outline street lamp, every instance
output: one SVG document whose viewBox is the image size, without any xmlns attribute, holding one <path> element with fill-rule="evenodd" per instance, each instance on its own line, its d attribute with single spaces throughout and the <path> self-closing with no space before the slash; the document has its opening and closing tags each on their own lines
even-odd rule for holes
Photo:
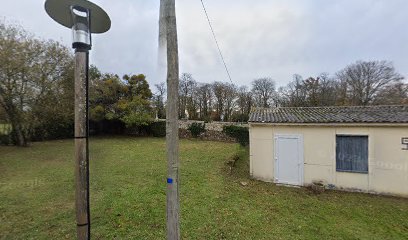
<svg viewBox="0 0 408 240">
<path fill-rule="evenodd" d="M 73 48 L 82 48 L 80 47 L 89 48 L 91 47 L 90 19 L 90 14 L 89 10 L 81 7 L 75 6 L 71 6 L 71 13 L 73 21 L 72 32 L 72 36 Z"/>
<path fill-rule="evenodd" d="M 110 19 L 106 12 L 101 8 L 93 3 L 86 0 L 46 0 L 45 5 L 45 9 L 49 16 L 61 25 L 72 29 L 72 46 L 75 50 L 75 153 L 76 193 L 76 207 L 77 235 L 78 239 L 90 239 L 90 222 L 89 199 L 89 154 L 88 143 L 89 131 L 88 110 L 89 106 L 88 101 L 89 59 L 89 51 L 92 46 L 92 42 L 91 33 L 104 33 L 110 29 L 111 23 Z"/>
</svg>

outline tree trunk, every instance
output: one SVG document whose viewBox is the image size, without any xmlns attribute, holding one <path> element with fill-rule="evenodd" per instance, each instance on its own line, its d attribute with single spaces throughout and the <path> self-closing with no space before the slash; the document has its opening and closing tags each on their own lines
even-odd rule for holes
<svg viewBox="0 0 408 240">
<path fill-rule="evenodd" d="M 24 134 L 23 129 L 20 118 L 19 116 L 18 118 L 18 114 L 13 113 L 9 113 L 9 118 L 12 128 L 12 135 L 13 133 L 16 141 L 16 145 L 21 147 L 25 147 L 28 145 L 26 136 Z"/>
<path fill-rule="evenodd" d="M 19 146 L 23 147 L 27 146 L 27 139 L 25 135 L 24 134 L 21 119 L 16 112 L 14 106 L 10 106 L 10 104 L 7 104 L 3 96 L 0 93 L 0 104 L 3 108 L 4 109 L 8 119 L 10 121 L 16 142 L 16 145 Z"/>
<path fill-rule="evenodd" d="M 15 134 L 16 139 L 17 143 L 16 141 L 17 146 L 24 147 L 26 147 L 28 145 L 21 126 L 19 123 L 14 123 L 14 125 L 12 121 L 12 126 L 14 134 Z"/>
</svg>

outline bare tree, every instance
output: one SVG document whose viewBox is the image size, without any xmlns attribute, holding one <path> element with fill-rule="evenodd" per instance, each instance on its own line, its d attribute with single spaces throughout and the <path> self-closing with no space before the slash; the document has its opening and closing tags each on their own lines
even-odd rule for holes
<svg viewBox="0 0 408 240">
<path fill-rule="evenodd" d="M 165 117 L 165 108 L 164 99 L 166 92 L 166 83 L 164 82 L 162 82 L 158 84 L 155 84 L 156 89 L 156 93 L 154 95 L 154 104 L 156 108 L 157 113 L 157 117 L 160 119 L 164 119 Z"/>
<path fill-rule="evenodd" d="M 259 78 L 261 79 L 257 79 L 252 82 L 252 92 L 257 106 L 266 108 L 271 106 L 272 105 L 274 101 L 273 101 L 276 94 L 275 87 L 275 82 L 270 78 Z"/>
<path fill-rule="evenodd" d="M 212 110 L 212 95 L 213 97 L 211 86 L 210 84 L 199 84 L 199 86 L 196 91 L 198 99 L 199 107 L 199 114 L 200 114 L 199 118 L 203 120 L 209 120 Z"/>
<path fill-rule="evenodd" d="M 234 109 L 235 108 L 237 93 L 237 86 L 236 86 L 233 84 L 224 83 L 225 101 L 224 107 L 225 105 L 224 114 L 224 121 L 231 121 L 231 117 Z"/>
<path fill-rule="evenodd" d="M 279 88 L 279 105 L 281 105 L 287 107 L 297 107 L 304 106 L 304 105 L 306 101 L 306 93 L 305 89 L 303 85 L 303 77 L 297 74 L 293 75 L 293 79 L 294 80 L 287 84 L 287 86 Z"/>
<path fill-rule="evenodd" d="M 237 103 L 241 115 L 249 115 L 253 104 L 253 100 L 252 93 L 249 91 L 247 86 L 242 86 L 238 89 L 237 96 Z"/>
<path fill-rule="evenodd" d="M 224 83 L 220 82 L 214 82 L 212 85 L 212 89 L 214 96 L 214 105 L 216 116 L 214 120 L 218 121 L 223 119 L 223 114 L 225 106 L 224 107 L 225 101 L 225 94 Z"/>
<path fill-rule="evenodd" d="M 408 104 L 408 84 L 401 83 L 398 83 L 384 87 L 377 95 L 376 98 L 373 103 L 373 104 L 380 105 L 378 104 L 385 105 L 406 104 Z"/>
<path fill-rule="evenodd" d="M 396 72 L 392 63 L 387 61 L 359 61 L 348 66 L 336 74 L 340 82 L 346 85 L 347 93 L 348 97 L 353 105 L 367 105 L 373 103 L 378 93 L 389 85 L 399 83 L 403 78 L 400 74 Z"/>
<path fill-rule="evenodd" d="M 180 78 L 179 85 L 179 117 L 182 118 L 186 118 L 186 110 L 188 113 L 188 106 L 189 102 L 191 105 L 192 101 L 192 96 L 197 84 L 197 83 L 194 79 L 190 73 L 183 73 Z"/>
<path fill-rule="evenodd" d="M 316 77 L 311 77 L 303 81 L 303 85 L 305 94 L 305 101 L 303 106 L 330 106 L 336 104 L 337 96 L 336 87 L 337 83 L 331 79 L 327 73 L 323 73 Z"/>
<path fill-rule="evenodd" d="M 339 97 L 339 93 L 337 90 L 339 86 L 339 84 L 335 79 L 331 78 L 330 78 L 328 73 L 323 73 L 318 77 L 319 81 L 319 103 L 318 101 L 319 106 L 330 106 L 337 105 L 337 104 Z"/>
<path fill-rule="evenodd" d="M 330 106 L 338 105 L 345 101 L 342 98 L 342 87 L 336 79 L 330 78 L 328 73 L 323 73 L 316 77 L 310 77 L 306 79 L 299 75 L 295 73 L 293 81 L 289 83 L 286 87 L 281 87 L 279 90 L 279 104 L 283 106 L 294 107 Z"/>
</svg>

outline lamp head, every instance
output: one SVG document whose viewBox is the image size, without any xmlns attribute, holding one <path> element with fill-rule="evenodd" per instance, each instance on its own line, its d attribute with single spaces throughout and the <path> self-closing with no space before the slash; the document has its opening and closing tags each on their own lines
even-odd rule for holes
<svg viewBox="0 0 408 240">
<path fill-rule="evenodd" d="M 92 44 L 91 39 L 91 33 L 103 33 L 109 30 L 111 25 L 110 18 L 104 10 L 95 4 L 86 0 L 46 0 L 45 5 L 46 11 L 50 17 L 60 24 L 68 28 L 72 28 L 73 48 L 77 49 L 88 50 L 90 49 Z"/>
<path fill-rule="evenodd" d="M 72 29 L 72 44 L 73 48 L 78 49 L 86 49 L 90 50 L 91 48 L 91 44 L 90 21 L 90 12 L 88 9 L 77 6 L 71 6 L 71 15 L 73 24 Z"/>
</svg>

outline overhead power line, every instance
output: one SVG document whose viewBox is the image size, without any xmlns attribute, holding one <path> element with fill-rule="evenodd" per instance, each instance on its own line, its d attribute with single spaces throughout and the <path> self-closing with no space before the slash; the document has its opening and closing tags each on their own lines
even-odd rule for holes
<svg viewBox="0 0 408 240">
<path fill-rule="evenodd" d="M 207 11 L 204 3 L 203 0 L 200 0 L 204 11 L 210 28 L 215 41 L 217 47 L 223 63 L 227 74 L 229 79 L 232 84 L 234 84 L 232 80 L 231 76 L 226 63 L 220 47 L 213 28 Z"/>
</svg>

